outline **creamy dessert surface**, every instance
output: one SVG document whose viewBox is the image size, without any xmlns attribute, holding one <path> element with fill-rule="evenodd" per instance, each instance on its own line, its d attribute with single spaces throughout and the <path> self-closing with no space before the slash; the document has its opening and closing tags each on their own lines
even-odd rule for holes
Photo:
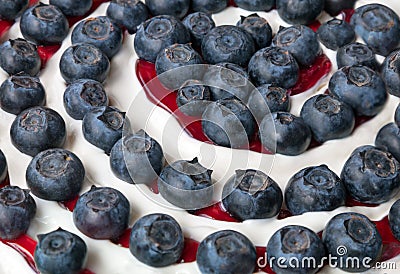
<svg viewBox="0 0 400 274">
<path fill-rule="evenodd" d="M 162 145 L 167 161 L 171 162 L 180 159 L 191 159 L 197 156 L 201 164 L 213 170 L 213 179 L 217 184 L 218 191 L 236 169 L 257 168 L 267 173 L 284 189 L 287 182 L 292 175 L 301 169 L 309 166 L 325 164 L 339 175 L 345 161 L 356 147 L 367 144 L 373 144 L 376 134 L 383 125 L 393 121 L 395 108 L 400 101 L 397 97 L 390 96 L 383 111 L 369 121 L 356 128 L 352 135 L 343 139 L 329 141 L 298 156 L 292 157 L 281 155 L 265 155 L 251 151 L 235 150 L 206 144 L 190 138 L 181 128 L 175 119 L 164 110 L 155 106 L 148 101 L 136 77 L 135 68 L 137 57 L 133 48 L 133 35 L 125 35 L 122 50 L 111 60 L 111 72 L 105 84 L 105 88 L 110 98 L 110 104 L 128 112 L 134 130 L 143 128 Z M 104 152 L 90 144 L 84 139 L 81 129 L 81 121 L 77 121 L 68 116 L 63 106 L 63 94 L 66 86 L 58 68 L 60 58 L 63 52 L 71 44 L 69 35 L 60 49 L 48 62 L 45 68 L 41 71 L 40 78 L 46 90 L 47 96 L 47 106 L 54 109 L 62 115 L 66 122 L 68 137 L 65 148 L 74 152 L 82 161 L 86 170 L 86 178 L 82 193 L 87 191 L 91 185 L 108 186 L 118 189 L 129 199 L 131 206 L 131 225 L 140 217 L 147 214 L 159 212 L 170 214 L 180 223 L 186 237 L 199 241 L 215 231 L 226 229 L 231 229 L 244 233 L 256 246 L 265 246 L 272 234 L 281 227 L 291 224 L 303 225 L 317 232 L 321 231 L 329 220 L 338 213 L 352 211 L 364 214 L 373 220 L 379 220 L 388 214 L 391 205 L 398 197 L 376 207 L 341 207 L 333 211 L 309 213 L 280 220 L 275 218 L 260 220 L 251 220 L 240 223 L 228 223 L 191 215 L 168 204 L 158 195 L 151 192 L 147 187 L 128 184 L 118 179 L 113 175 L 109 165 L 109 158 Z M 121 247 L 105 240 L 93 240 L 80 233 L 73 223 L 72 213 L 60 207 L 57 203 L 42 200 L 34 197 L 37 204 L 37 213 L 28 231 L 28 235 L 35 239 L 37 234 L 46 233 L 61 227 L 82 237 L 88 246 L 88 258 L 86 267 L 97 274 L 126 273 L 199 273 L 196 262 L 174 265 L 159 269 L 149 267 L 141 263 L 130 254 L 129 249 Z M 11 184 L 26 188 L 25 173 L 31 157 L 21 153 L 10 143 L 9 130 L 15 116 L 0 110 L 0 147 L 7 159 Z M 19 254 L 4 244 L 0 244 L 0 273 L 34 273 Z M 335 52 L 323 48 L 326 55 L 331 59 L 333 66 L 331 74 L 320 80 L 317 85 L 302 94 L 291 97 L 292 103 L 291 112 L 298 116 L 303 102 L 312 95 L 325 92 L 330 75 L 336 70 Z M 213 17 L 217 25 L 228 24 L 236 24 L 241 15 L 247 15 L 254 13 L 237 8 L 230 7 Z M 257 13 L 261 16 L 267 18 L 275 34 L 280 25 L 286 26 L 275 11 Z M 389 6 L 400 15 L 400 4 L 397 0 L 377 1 L 358 0 L 356 5 L 360 6 L 369 3 L 381 3 Z M 22 37 L 18 23 L 1 39 L 1 43 L 10 38 Z M 91 16 L 104 15 L 109 3 L 104 3 Z M 326 267 L 319 273 L 337 273 L 341 270 Z M 0 71 L 0 83 L 7 79 L 7 73 Z M 323 14 L 320 19 L 323 21 L 330 17 Z"/>
</svg>

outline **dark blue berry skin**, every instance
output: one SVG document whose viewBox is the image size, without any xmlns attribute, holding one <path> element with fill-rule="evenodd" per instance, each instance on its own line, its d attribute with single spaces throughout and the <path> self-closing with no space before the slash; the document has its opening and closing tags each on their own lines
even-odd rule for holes
<svg viewBox="0 0 400 274">
<path fill-rule="evenodd" d="M 325 3 L 324 10 L 332 16 L 336 16 L 337 15 L 342 11 L 346 9 L 353 9 L 356 1 L 358 0 L 325 0 Z"/>
<path fill-rule="evenodd" d="M 346 190 L 344 185 L 338 176 L 325 165 L 321 165 L 319 166 L 313 166 L 302 169 L 291 177 L 285 189 L 285 202 L 288 209 L 293 215 L 299 215 L 307 212 L 324 211 L 331 211 L 341 206 L 345 206 L 346 194 Z"/>
<path fill-rule="evenodd" d="M 347 212 L 336 215 L 328 222 L 322 235 L 322 240 L 326 247 L 328 253 L 333 256 L 345 262 L 352 258 L 358 258 L 359 266 L 350 263 L 338 264 L 338 267 L 348 272 L 362 272 L 368 270 L 367 263 L 372 267 L 376 263 L 380 256 L 382 249 L 382 239 L 374 223 L 369 220 L 366 216 L 358 213 L 351 212 Z M 343 247 L 346 247 L 344 256 Z"/>
<path fill-rule="evenodd" d="M 337 49 L 355 41 L 355 31 L 346 21 L 334 18 L 322 24 L 318 29 L 317 34 L 319 39 L 323 45 L 332 50 L 337 50 Z"/>
<path fill-rule="evenodd" d="M 302 25 L 296 25 L 285 28 L 281 28 L 272 41 L 272 45 L 275 47 L 279 47 L 290 52 L 297 61 L 299 65 L 306 66 L 312 65 L 314 61 L 321 51 L 320 45 L 316 34 L 313 30 L 306 26 Z"/>
<path fill-rule="evenodd" d="M 8 167 L 6 158 L 3 152 L 0 149 L 0 184 L 2 184 L 5 180 L 7 178 L 8 172 Z"/>
<path fill-rule="evenodd" d="M 297 117 L 287 112 L 276 112 L 269 115 L 265 116 L 260 125 L 260 139 L 264 147 L 273 153 L 277 153 L 291 156 L 298 155 L 306 151 L 310 144 L 312 135 L 310 129 L 301 117 Z M 275 131 L 270 129 L 275 127 Z"/>
<path fill-rule="evenodd" d="M 299 24 L 306 25 L 314 21 L 317 17 L 322 11 L 324 7 L 324 0 L 276 0 L 276 6 L 279 16 L 285 21 L 291 24 Z"/>
<path fill-rule="evenodd" d="M 236 170 L 235 173 L 224 186 L 222 194 L 224 208 L 234 217 L 239 220 L 260 219 L 270 218 L 276 216 L 280 210 L 282 205 L 283 199 L 282 191 L 276 182 L 261 171 L 248 169 L 249 170 Z"/>
<path fill-rule="evenodd" d="M 67 16 L 82 16 L 86 14 L 90 9 L 92 5 L 93 1 L 94 0 L 78 0 L 80 1 L 74 0 L 51 0 L 48 2 L 52 5 L 56 6 Z"/>
<path fill-rule="evenodd" d="M 215 13 L 217 13 L 225 9 L 228 5 L 228 0 L 192 0 L 191 8 L 192 6 L 193 11 L 198 12 L 198 11 L 210 14 Z"/>
<path fill-rule="evenodd" d="M 183 18 L 187 13 L 190 7 L 191 0 L 145 0 L 145 4 L 147 5 L 149 10 L 153 16 L 162 15 L 170 15 L 175 17 L 179 19 Z"/>
<path fill-rule="evenodd" d="M 238 21 L 236 25 L 237 26 L 245 30 L 250 33 L 253 38 L 255 42 L 256 49 L 264 48 L 270 45 L 272 40 L 272 30 L 268 22 L 265 18 L 260 17 L 256 14 L 252 14 L 246 17 L 241 15 L 241 20 Z"/>
<path fill-rule="evenodd" d="M 100 16 L 98 17 L 91 17 L 80 22 L 76 26 L 72 32 L 71 38 L 72 44 L 82 43 L 86 43 L 94 45 L 106 54 L 108 58 L 112 58 L 120 49 L 122 45 L 123 36 L 122 31 L 119 26 L 112 22 L 111 19 L 106 16 Z"/>
<path fill-rule="evenodd" d="M 209 206 L 212 200 L 213 192 L 213 184 L 211 177 L 212 170 L 208 170 L 199 163 L 197 157 L 191 161 L 181 160 L 174 162 L 166 167 L 162 170 L 158 179 L 158 189 L 163 198 L 174 205 L 184 209 L 197 209 Z"/>
<path fill-rule="evenodd" d="M 6 240 L 10 240 L 18 238 L 21 235 L 27 232 L 31 222 L 36 213 L 36 204 L 34 200 L 27 190 L 20 189 L 18 186 L 6 186 L 0 189 L 0 238 Z"/>
<path fill-rule="evenodd" d="M 239 27 L 228 25 L 216 27 L 209 31 L 202 41 L 201 49 L 204 60 L 208 63 L 213 64 L 224 62 L 234 63 L 240 66 L 246 66 L 256 49 L 254 41 L 251 34 Z"/>
<path fill-rule="evenodd" d="M 397 200 L 391 207 L 391 208 L 388 215 L 390 228 L 392 232 L 392 233 L 400 242 L 400 200 Z"/>
<path fill-rule="evenodd" d="M 149 18 L 149 12 L 147 7 L 144 3 L 139 0 L 112 0 L 109 5 L 107 9 L 107 16 L 115 22 L 119 26 L 127 29 L 130 34 L 136 33 L 138 26 Z"/>
<path fill-rule="evenodd" d="M 34 43 L 38 45 L 42 45 L 61 44 L 64 39 L 68 34 L 69 28 L 69 24 L 67 19 L 64 15 L 59 8 L 53 5 L 48 5 L 41 3 L 28 9 L 22 14 L 20 24 L 21 32 L 25 39 Z"/>
<path fill-rule="evenodd" d="M 182 230 L 180 226 L 174 218 L 165 214 L 157 213 L 143 216 L 133 225 L 130 240 L 129 249 L 133 256 L 144 264 L 154 267 L 164 267 L 176 263 L 181 257 L 184 246 L 184 238 Z"/>
<path fill-rule="evenodd" d="M 135 51 L 140 58 L 153 63 L 155 62 L 158 54 L 167 47 L 176 43 L 181 44 L 190 43 L 190 33 L 182 23 L 173 16 L 165 15 L 159 15 L 147 20 L 139 26 L 134 39 L 134 45 Z"/>
<path fill-rule="evenodd" d="M 91 110 L 96 107 L 107 106 L 109 102 L 108 96 L 107 95 L 102 84 L 94 80 L 88 79 L 83 79 L 72 82 L 70 85 L 68 85 L 64 93 L 63 98 L 64 107 L 67 113 L 74 119 L 78 120 L 82 120 L 85 114 Z"/>
<path fill-rule="evenodd" d="M 345 103 L 329 95 L 321 94 L 320 95 L 316 95 L 307 100 L 302 107 L 300 116 L 302 117 L 304 121 L 310 128 L 316 141 L 320 143 L 330 140 L 343 138 L 349 136 L 353 130 L 355 125 L 355 116 L 351 107 Z"/>
<path fill-rule="evenodd" d="M 105 106 L 103 107 L 98 107 L 94 108 L 85 115 L 82 122 L 82 129 L 84 137 L 88 142 L 99 148 L 104 150 L 108 155 L 114 145 L 122 136 L 124 124 L 127 121 L 125 116 L 125 112 L 121 112 L 118 108 Z"/>
<path fill-rule="evenodd" d="M 234 0 L 235 4 L 239 7 L 246 10 L 253 11 L 268 11 L 272 9 L 275 5 L 276 0 Z"/>
<path fill-rule="evenodd" d="M 396 124 L 396 125 L 400 127 L 400 104 L 399 104 L 396 109 L 395 111 L 395 115 L 394 120 Z"/>
<path fill-rule="evenodd" d="M 240 233 L 232 230 L 221 230 L 207 236 L 200 244 L 197 251 L 196 261 L 201 273 L 213 273 L 226 274 L 235 273 L 248 274 L 253 273 L 256 263 L 256 250 L 253 244 L 247 237 Z"/>
<path fill-rule="evenodd" d="M 46 234 L 38 234 L 37 236 L 39 240 L 34 253 L 34 258 L 36 266 L 41 273 L 46 274 L 50 274 L 54 273 L 61 274 L 78 274 L 83 269 L 87 256 L 87 247 L 85 242 L 77 235 L 68 231 L 67 231 L 60 228 Z"/>
<path fill-rule="evenodd" d="M 222 99 L 209 104 L 203 113 L 201 122 L 203 131 L 206 136 L 217 145 L 234 148 L 238 148 L 248 146 L 250 137 L 254 134 L 255 126 L 255 122 L 253 117 L 246 105 L 237 99 Z"/>
<path fill-rule="evenodd" d="M 46 94 L 43 86 L 41 83 L 39 78 L 35 77 L 28 76 L 22 75 L 14 75 L 5 80 L 0 87 L 0 107 L 5 111 L 14 114 L 18 115 L 22 111 L 30 107 L 37 106 L 43 106 L 46 101 Z"/>
<path fill-rule="evenodd" d="M 369 46 L 357 42 L 353 42 L 342 47 L 338 49 L 336 59 L 338 67 L 339 68 L 346 66 L 360 65 L 369 67 L 374 70 L 376 70 L 379 68 L 379 64 L 376 58 L 375 54 Z"/>
<path fill-rule="evenodd" d="M 186 115 L 191 116 L 195 116 L 200 117 L 211 100 L 211 95 L 209 86 L 204 85 L 199 81 L 190 80 L 186 82 L 178 89 L 176 101 L 180 111 Z"/>
<path fill-rule="evenodd" d="M 352 198 L 363 203 L 378 204 L 384 203 L 392 198 L 399 192 L 400 186 L 400 164 L 391 153 L 369 145 L 365 145 L 354 150 L 344 165 L 341 174 L 341 179 Z"/>
<path fill-rule="evenodd" d="M 98 239 L 109 239 L 114 240 L 118 239 L 127 228 L 129 223 L 130 209 L 130 205 L 128 199 L 118 190 L 108 187 L 93 187 L 87 192 L 81 195 L 78 200 L 73 212 L 73 220 L 75 225 L 82 233 L 91 238 Z"/>
<path fill-rule="evenodd" d="M 400 35 L 400 18 L 393 10 L 386 6 L 379 4 L 367 4 L 356 9 L 351 18 L 351 24 L 354 28 L 357 35 L 358 35 L 364 40 L 367 45 L 371 47 L 374 52 L 381 55 L 386 56 L 399 45 Z"/>
<path fill-rule="evenodd" d="M 150 185 L 155 180 L 162 170 L 163 164 L 163 151 L 159 143 L 148 135 L 145 131 L 141 130 L 134 134 L 128 134 L 115 143 L 110 154 L 110 166 L 115 176 L 124 181 L 130 183 Z"/>
<path fill-rule="evenodd" d="M 400 75 L 399 71 L 400 67 L 400 50 L 395 50 L 387 56 L 381 66 L 381 76 L 386 85 L 386 86 L 388 93 L 398 97 L 400 97 Z"/>
<path fill-rule="evenodd" d="M 44 150 L 52 148 L 59 148 L 64 145 L 66 137 L 66 127 L 63 118 L 55 111 L 49 108 L 38 106 L 23 110 L 15 119 L 11 126 L 10 133 L 11 140 L 13 144 L 18 150 L 27 155 L 34 156 Z"/>
<path fill-rule="evenodd" d="M 383 108 L 388 96 L 386 90 L 385 83 L 377 72 L 367 67 L 366 66 L 358 66 L 343 67 L 334 73 L 329 82 L 329 91 L 340 100 L 346 103 L 352 107 L 356 115 L 361 116 L 373 116 L 379 113 Z"/>
<path fill-rule="evenodd" d="M 41 152 L 34 157 L 29 164 L 26 171 L 26 181 L 29 188 L 34 195 L 44 200 L 57 201 L 65 201 L 73 199 L 78 195 L 83 183 L 85 176 L 85 169 L 80 159 L 73 153 L 67 150 L 61 149 L 50 149 Z"/>
<path fill-rule="evenodd" d="M 101 50 L 94 46 L 90 44 L 84 43 L 79 43 L 71 46 L 65 50 L 61 57 L 59 65 L 62 76 L 67 83 L 71 83 L 77 80 L 82 79 L 90 79 L 95 80 L 99 82 L 104 82 L 108 75 L 110 68 L 110 62 L 108 58 Z"/>
<path fill-rule="evenodd" d="M 294 57 L 286 50 L 276 47 L 267 47 L 256 52 L 251 59 L 248 66 L 248 71 L 253 83 L 257 86 L 260 86 L 266 84 L 270 84 L 286 88 L 293 87 L 297 82 L 299 75 L 299 67 Z"/>
<path fill-rule="evenodd" d="M 381 128 L 378 133 L 375 140 L 375 146 L 379 148 L 383 149 L 389 152 L 399 161 L 400 161 L 400 129 L 397 124 L 393 123 L 389 123 Z"/>
<path fill-rule="evenodd" d="M 8 74 L 13 75 L 23 72 L 32 76 L 36 76 L 39 72 L 41 67 L 41 60 L 37 51 L 36 46 L 30 43 L 23 39 L 19 38 L 14 40 L 9 40 L 0 45 L 0 67 L 8 73 Z"/>
<path fill-rule="evenodd" d="M 272 262 L 271 266 L 274 272 L 287 274 L 291 273 L 312 274 L 318 272 L 319 268 L 318 267 L 320 263 L 326 254 L 326 251 L 323 242 L 315 232 L 306 227 L 297 225 L 288 225 L 279 229 L 273 234 L 268 242 L 266 249 L 268 261 Z M 305 260 L 307 258 L 313 258 L 318 263 L 308 265 Z M 299 265 L 293 264 L 293 261 L 299 262 Z M 306 262 L 303 264 L 300 262 Z"/>
<path fill-rule="evenodd" d="M 188 30 L 190 33 L 192 42 L 194 47 L 199 48 L 201 47 L 201 44 L 204 37 L 208 34 L 211 29 L 215 28 L 215 23 L 209 14 L 202 12 L 195 12 L 186 16 L 182 21 L 182 22 Z"/>
<path fill-rule="evenodd" d="M 20 16 L 23 11 L 28 7 L 29 1 L 30 0 L 1 0 L 0 3 L 0 19 L 5 20 L 11 21 L 15 19 Z"/>
</svg>

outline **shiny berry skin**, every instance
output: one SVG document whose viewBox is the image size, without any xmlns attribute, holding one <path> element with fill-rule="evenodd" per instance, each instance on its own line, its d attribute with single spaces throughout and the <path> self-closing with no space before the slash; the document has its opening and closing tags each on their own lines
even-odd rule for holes
<svg viewBox="0 0 400 274">
<path fill-rule="evenodd" d="M 323 45 L 332 50 L 337 50 L 337 49 L 354 41 L 355 39 L 355 34 L 354 30 L 346 21 L 334 18 L 322 24 L 318 29 L 317 34 L 319 39 Z"/>
<path fill-rule="evenodd" d="M 268 11 L 272 9 L 275 4 L 275 0 L 234 0 L 235 4 L 239 7 L 246 10 L 253 11 Z"/>
<path fill-rule="evenodd" d="M 343 46 L 339 48 L 337 52 L 336 58 L 337 64 L 339 69 L 345 66 L 361 65 L 369 67 L 374 70 L 379 69 L 379 64 L 376 58 L 375 54 L 369 46 L 356 42 L 354 42 Z"/>
<path fill-rule="evenodd" d="M 112 0 L 109 5 L 107 9 L 107 16 L 115 22 L 119 26 L 127 29 L 130 34 L 136 33 L 137 27 L 142 23 L 149 18 L 149 12 L 147 7 L 144 3 L 139 0 Z"/>
<path fill-rule="evenodd" d="M 276 6 L 279 16 L 285 21 L 290 24 L 299 24 L 306 25 L 314 21 L 317 17 L 322 11 L 324 7 L 324 0 L 276 0 Z"/>
<path fill-rule="evenodd" d="M 54 273 L 63 274 L 79 273 L 83 268 L 86 261 L 87 253 L 87 247 L 85 242 L 77 235 L 68 231 L 67 231 L 60 228 L 56 230 L 45 234 L 40 234 L 37 236 L 39 240 L 34 253 L 34 258 L 36 266 L 41 273 L 46 274 Z"/>
<path fill-rule="evenodd" d="M 397 97 L 400 97 L 400 71 L 399 73 L 400 65 L 400 50 L 395 50 L 387 56 L 381 66 L 381 76 L 386 85 L 386 86 L 388 93 L 393 95 Z"/>
<path fill-rule="evenodd" d="M 11 126 L 10 133 L 12 144 L 21 152 L 28 155 L 33 156 L 44 150 L 51 148 L 58 148 L 64 145 L 66 138 L 66 127 L 63 118 L 55 111 L 49 108 L 37 106 L 24 110 L 16 117 Z"/>
<path fill-rule="evenodd" d="M 0 64 L 1 68 L 7 72 L 8 74 L 13 75 L 23 72 L 28 74 L 32 76 L 36 76 L 39 72 L 41 67 L 41 60 L 37 51 L 36 46 L 32 44 L 21 38 L 18 38 L 14 40 L 9 40 L 0 45 Z"/>
<path fill-rule="evenodd" d="M 75 225 L 82 233 L 91 238 L 96 239 L 109 239 L 114 240 L 118 239 L 127 228 L 129 223 L 130 209 L 130 205 L 128 199 L 118 190 L 108 187 L 97 187 L 93 186 L 90 190 L 79 197 L 73 212 L 73 220 Z"/>
<path fill-rule="evenodd" d="M 4 183 L 8 175 L 8 167 L 6 158 L 3 152 L 0 149 L 0 184 Z"/>
<path fill-rule="evenodd" d="M 325 4 L 324 9 L 326 12 L 332 16 L 336 16 L 337 15 L 344 10 L 349 9 L 353 9 L 356 1 L 358 0 L 325 0 Z"/>
<path fill-rule="evenodd" d="M 261 219 L 270 218 L 276 216 L 281 208 L 283 200 L 283 194 L 278 184 L 264 173 L 257 170 L 247 169 L 249 170 L 236 170 L 234 175 L 230 178 L 224 186 L 222 194 L 224 208 L 235 218 L 241 221 L 251 219 Z"/>
<path fill-rule="evenodd" d="M 52 5 L 48 5 L 41 3 L 28 9 L 22 14 L 20 24 L 21 32 L 25 39 L 34 43 L 38 45 L 44 45 L 61 44 L 64 39 L 68 34 L 69 28 L 69 24 L 65 16 L 58 7 Z"/>
<path fill-rule="evenodd" d="M 190 33 L 191 37 L 191 40 L 194 46 L 197 48 L 201 47 L 201 44 L 204 37 L 208 34 L 211 29 L 215 28 L 215 23 L 209 14 L 202 12 L 195 12 L 186 16 L 182 21 L 182 22 L 186 27 Z"/>
<path fill-rule="evenodd" d="M 52 5 L 56 6 L 67 16 L 82 16 L 86 14 L 90 9 L 92 7 L 93 1 L 94 0 L 51 0 L 48 2 Z"/>
<path fill-rule="evenodd" d="M 21 15 L 24 10 L 28 7 L 29 1 L 30 0 L 1 0 L 0 3 L 0 19 L 2 20 L 6 20 L 11 21 L 15 19 Z"/>
<path fill-rule="evenodd" d="M 85 176 L 85 169 L 80 159 L 73 153 L 67 150 L 61 149 L 50 149 L 41 152 L 34 157 L 29 164 L 26 171 L 26 182 L 33 195 L 45 200 L 56 201 L 65 201 L 70 200 L 78 196 L 80 190 L 83 184 Z"/>
<path fill-rule="evenodd" d="M 144 264 L 154 267 L 164 267 L 178 262 L 182 254 L 184 246 L 184 238 L 182 230 L 180 226 L 174 218 L 165 214 L 156 213 L 143 216 L 133 225 L 130 237 L 129 249 L 133 256 Z"/>
<path fill-rule="evenodd" d="M 193 11 L 198 12 L 198 11 L 210 14 L 215 13 L 217 13 L 225 9 L 228 5 L 228 0 L 192 0 L 192 6 Z"/>
<path fill-rule="evenodd" d="M 189 9 L 191 2 L 190 0 L 145 0 L 145 4 L 147 5 L 149 10 L 153 16 L 162 15 L 170 15 L 175 17 L 179 19 L 183 18 L 187 13 Z"/>
<path fill-rule="evenodd" d="M 393 123 L 389 123 L 382 127 L 379 131 L 376 136 L 375 142 L 375 146 L 389 152 L 400 162 L 400 129 L 397 124 Z"/>
<path fill-rule="evenodd" d="M 39 78 L 35 77 L 28 76 L 22 75 L 14 75 L 5 80 L 0 87 L 0 107 L 5 111 L 14 114 L 18 115 L 22 111 L 30 107 L 37 106 L 43 106 L 46 101 L 46 94 L 43 86 L 41 83 Z"/>
<path fill-rule="evenodd" d="M 273 36 L 271 27 L 266 19 L 258 16 L 257 14 L 252 14 L 246 17 L 241 15 L 241 19 L 237 22 L 236 26 L 242 28 L 251 34 L 252 38 L 254 39 L 256 48 L 259 49 L 264 48 L 270 45 L 272 40 L 272 36 Z"/>
<path fill-rule="evenodd" d="M 207 86 L 202 84 L 202 82 L 193 80 L 189 80 L 180 87 L 177 92 L 177 97 L 176 101 L 180 111 L 186 115 L 191 116 L 196 116 L 200 117 L 210 102 L 211 98 L 210 88 Z"/>
<path fill-rule="evenodd" d="M 395 237 L 396 239 L 400 240 L 400 200 L 397 200 L 391 207 L 388 215 L 390 228 L 392 233 Z"/>
<path fill-rule="evenodd" d="M 18 186 L 6 186 L 0 189 L 0 238 L 6 240 L 10 240 L 15 239 L 27 232 L 31 222 L 36 213 L 36 204 L 34 200 L 27 190 L 20 189 Z"/>
</svg>

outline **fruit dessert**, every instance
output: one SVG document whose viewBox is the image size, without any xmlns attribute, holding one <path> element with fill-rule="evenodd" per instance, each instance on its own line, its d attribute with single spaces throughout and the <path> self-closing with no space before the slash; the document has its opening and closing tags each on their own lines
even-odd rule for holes
<svg viewBox="0 0 400 274">
<path fill-rule="evenodd" d="M 363 272 L 374 266 L 384 272 L 392 270 L 400 260 L 400 202 L 400 139 L 398 131 L 400 116 L 397 63 L 400 32 L 400 5 L 395 1 L 288 0 L 264 1 L 160 0 L 72 1 L 0 1 L 0 82 L 0 217 L 0 273 L 215 273 L 292 272 L 316 273 Z M 332 255 L 351 262 L 333 266 L 321 260 Z M 311 258 L 317 262 L 306 266 L 288 265 L 289 260 L 302 261 Z"/>
</svg>

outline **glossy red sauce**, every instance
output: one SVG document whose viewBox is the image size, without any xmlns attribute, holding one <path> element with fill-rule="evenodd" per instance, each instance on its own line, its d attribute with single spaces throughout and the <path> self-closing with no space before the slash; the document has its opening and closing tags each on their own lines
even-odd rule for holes
<svg viewBox="0 0 400 274">
<path fill-rule="evenodd" d="M 216 220 L 228 222 L 240 222 L 240 221 L 236 219 L 227 212 L 224 208 L 222 202 L 218 202 L 206 208 L 188 212 L 193 215 L 200 216 Z"/>
<path fill-rule="evenodd" d="M 353 15 L 355 11 L 354 9 L 347 9 L 343 10 L 340 14 L 342 15 L 342 19 L 348 23 L 350 23 L 351 18 Z"/>
<path fill-rule="evenodd" d="M 10 185 L 9 175 L 7 174 L 5 179 L 1 182 L 0 183 L 0 188 Z"/>
<path fill-rule="evenodd" d="M 59 205 L 63 208 L 71 212 L 73 212 L 74 209 L 79 198 L 78 194 L 76 197 L 70 200 L 66 201 L 59 202 Z"/>
</svg>

